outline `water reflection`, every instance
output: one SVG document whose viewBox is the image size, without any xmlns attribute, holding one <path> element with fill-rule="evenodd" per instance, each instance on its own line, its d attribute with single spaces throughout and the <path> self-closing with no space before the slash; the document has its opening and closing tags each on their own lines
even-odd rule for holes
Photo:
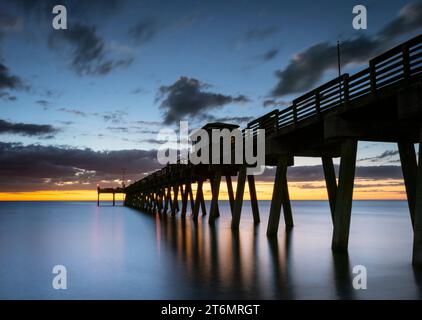
<svg viewBox="0 0 422 320">
<path fill-rule="evenodd" d="M 267 297 L 287 299 L 295 298 L 289 273 L 289 255 L 293 231 L 286 232 L 277 239 L 265 239 L 264 244 L 259 235 L 259 226 L 253 226 L 249 232 L 235 231 L 220 225 L 210 225 L 205 221 L 195 222 L 188 218 L 184 219 L 169 215 L 157 215 L 155 216 L 156 226 L 156 239 L 160 250 L 170 250 L 182 264 L 187 276 L 195 285 L 203 287 L 212 296 L 222 294 L 226 298 L 246 298 Z M 268 252 L 263 252 L 264 247 L 268 248 Z"/>
<path fill-rule="evenodd" d="M 246 204 L 242 214 L 239 232 L 232 232 L 229 203 L 221 201 L 220 216 L 212 228 L 201 216 L 196 224 L 188 215 L 185 220 L 179 216 L 154 216 L 124 207 L 97 207 L 95 203 L 0 203 L 0 298 L 35 299 L 45 298 L 100 299 L 267 299 L 422 299 L 422 272 L 411 268 L 413 234 L 406 201 L 357 202 L 353 204 L 353 210 L 348 255 L 333 255 L 331 248 L 332 224 L 327 202 L 299 201 L 292 203 L 296 228 L 286 231 L 281 224 L 277 239 L 270 240 L 265 236 L 270 202 L 260 201 L 261 223 L 254 226 L 251 207 Z M 65 294 L 51 289 L 51 266 L 61 263 L 67 266 L 72 278 L 71 285 Z M 355 265 L 363 265 L 368 269 L 368 290 L 355 290 L 352 285 L 353 276 L 352 271 Z M 33 273 L 25 272 L 29 267 Z"/>
<path fill-rule="evenodd" d="M 291 228 L 286 231 L 281 239 L 268 239 L 269 247 L 271 253 L 273 268 L 274 287 L 273 291 L 276 297 L 284 299 L 294 299 L 294 293 L 292 287 L 288 284 L 290 283 L 289 274 L 289 265 L 288 267 L 290 249 L 293 230 Z"/>
<path fill-rule="evenodd" d="M 422 295 L 422 275 L 415 271 L 413 280 L 408 278 L 413 274 L 406 274 L 404 261 L 407 248 L 401 251 L 401 255 L 391 256 L 388 248 L 394 240 L 386 239 L 382 229 L 377 233 L 361 228 L 366 236 L 351 238 L 351 249 L 354 253 L 353 264 L 348 254 L 333 254 L 330 248 L 332 227 L 329 215 L 318 215 L 312 207 L 312 216 L 298 215 L 298 227 L 288 230 L 281 227 L 278 237 L 269 239 L 265 235 L 266 217 L 264 216 L 260 225 L 254 225 L 251 217 L 247 216 L 237 232 L 230 229 L 230 216 L 222 215 L 214 226 L 210 226 L 205 219 L 194 222 L 187 215 L 186 219 L 169 215 L 156 218 L 156 224 L 162 226 L 156 228 L 158 245 L 180 263 L 180 269 L 188 291 L 195 292 L 195 297 L 230 298 L 265 298 L 276 299 L 331 298 L 352 299 L 389 297 L 399 295 L 400 290 L 389 291 L 389 285 L 399 287 L 406 282 L 414 280 L 413 291 L 419 299 Z M 356 291 L 353 287 L 353 265 L 364 264 L 369 270 L 369 290 Z M 375 227 L 380 221 L 378 216 L 376 223 L 372 223 L 373 216 L 363 216 L 364 223 L 360 222 L 361 217 L 355 217 L 354 225 L 367 226 L 369 220 Z M 396 223 L 394 219 L 381 220 L 385 226 Z M 382 280 L 382 276 L 389 277 L 391 283 Z M 368 241 L 373 248 L 367 246 Z M 406 294 L 411 296 L 411 290 Z"/>
<path fill-rule="evenodd" d="M 416 285 L 417 285 L 418 293 L 418 298 L 421 299 L 422 299 L 422 268 L 418 268 L 414 267 L 413 269 L 413 273 Z"/>
<path fill-rule="evenodd" d="M 333 253 L 332 258 L 333 256 L 333 263 L 334 271 L 333 269 L 334 278 L 334 282 L 336 287 L 336 291 L 339 298 L 344 299 L 355 299 L 354 291 L 355 291 L 352 285 L 352 276 L 351 272 L 352 272 L 350 264 L 349 257 L 348 253 Z"/>
</svg>

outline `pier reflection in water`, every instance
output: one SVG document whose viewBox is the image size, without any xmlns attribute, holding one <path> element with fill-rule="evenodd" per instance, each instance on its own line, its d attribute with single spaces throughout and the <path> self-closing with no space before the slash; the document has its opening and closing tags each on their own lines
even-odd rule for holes
<svg viewBox="0 0 422 320">
<path fill-rule="evenodd" d="M 224 213 L 215 226 L 209 225 L 205 219 L 196 223 L 188 218 L 184 219 L 170 215 L 155 216 L 160 249 L 169 250 L 177 261 L 184 265 L 184 275 L 195 289 L 197 298 L 263 298 L 276 299 L 317 298 L 339 299 L 376 298 L 421 298 L 421 273 L 411 268 L 411 248 L 412 236 L 405 202 L 363 202 L 356 202 L 352 224 L 350 249 L 354 264 L 348 254 L 333 254 L 330 248 L 332 229 L 327 203 L 315 201 L 311 202 L 293 202 L 296 214 L 296 226 L 291 230 L 282 230 L 277 238 L 268 238 L 264 235 L 267 216 L 263 214 L 264 223 L 254 226 L 250 207 L 245 208 L 245 217 L 239 232 L 231 230 L 229 211 L 225 204 L 221 205 Z M 368 290 L 355 290 L 352 284 L 354 275 L 352 270 L 354 265 L 364 265 L 368 272 Z M 259 203 L 265 213 L 269 204 L 263 201 Z M 390 233 L 392 228 L 396 229 L 394 235 Z"/>
<path fill-rule="evenodd" d="M 332 225 L 328 203 L 324 201 L 292 201 L 295 227 L 287 233 L 281 223 L 278 236 L 270 241 L 265 234 L 270 202 L 260 200 L 261 223 L 254 226 L 250 205 L 245 203 L 239 232 L 232 232 L 229 204 L 223 200 L 220 204 L 220 216 L 212 228 L 206 219 L 194 223 L 190 217 L 152 215 L 121 206 L 96 206 L 95 202 L 66 202 L 0 203 L 0 298 L 29 299 L 195 299 L 253 298 L 262 299 L 363 299 L 367 298 L 418 299 L 422 298 L 422 273 L 413 269 L 411 264 L 413 235 L 406 201 L 355 201 L 353 207 L 348 255 L 333 255 L 331 249 Z M 53 265 L 64 264 L 68 272 L 68 290 L 54 290 L 51 286 Z M 353 269 L 357 264 L 367 267 L 367 290 L 355 290 L 352 285 Z"/>
</svg>

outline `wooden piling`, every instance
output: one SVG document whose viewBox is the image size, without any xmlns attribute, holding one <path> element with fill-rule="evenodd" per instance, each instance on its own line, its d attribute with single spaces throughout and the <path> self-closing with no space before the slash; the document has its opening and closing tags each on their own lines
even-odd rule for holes
<svg viewBox="0 0 422 320">
<path fill-rule="evenodd" d="M 203 190 L 202 188 L 203 186 L 203 180 L 201 179 L 199 179 L 197 185 L 197 190 L 195 202 L 193 211 L 192 216 L 194 220 L 197 220 L 200 208 Z"/>
<path fill-rule="evenodd" d="M 418 169 L 415 150 L 413 143 L 405 141 L 398 142 L 398 147 L 405 187 L 406 191 L 409 210 L 411 219 L 412 227 L 414 227 L 415 213 L 416 192 L 417 178 L 417 173 Z"/>
<path fill-rule="evenodd" d="M 232 180 L 230 175 L 225 175 L 227 187 L 228 192 L 230 208 L 231 209 L 231 213 L 233 216 L 234 204 L 235 199 L 234 196 Z"/>
<path fill-rule="evenodd" d="M 218 201 L 220 188 L 221 176 L 221 172 L 217 171 L 213 180 L 211 184 L 212 194 L 211 206 L 210 208 L 209 223 L 213 223 L 218 216 Z"/>
<path fill-rule="evenodd" d="M 414 222 L 414 234 L 413 251 L 412 262 L 415 267 L 422 268 L 422 129 L 420 134 L 419 153 L 419 158 L 417 170 L 415 197 Z"/>
<path fill-rule="evenodd" d="M 210 183 L 211 193 L 213 196 L 214 192 L 214 190 L 213 192 L 215 185 L 215 177 L 210 177 Z M 220 215 L 219 209 L 219 205 L 217 201 L 216 206 L 216 207 L 215 211 L 216 209 L 215 217 L 219 217 Z M 221 182 L 221 176 L 220 178 L 220 184 Z M 211 212 L 211 207 L 210 210 Z"/>
<path fill-rule="evenodd" d="M 284 209 L 286 219 L 286 215 L 288 220 L 293 220 L 289 218 L 289 213 L 291 217 L 291 212 L 286 213 L 286 209 L 289 210 L 288 202 L 285 199 L 286 195 L 283 189 L 285 189 L 286 185 L 287 177 L 286 179 L 288 160 L 287 156 L 280 156 L 277 161 L 276 171 L 271 204 L 268 223 L 267 230 L 267 236 L 276 236 L 278 231 L 281 209 L 281 208 L 284 201 L 286 205 Z M 286 223 L 287 226 L 287 220 Z"/>
<path fill-rule="evenodd" d="M 335 201 L 336 201 L 337 187 L 336 176 L 332 158 L 330 157 L 324 157 L 323 155 L 322 160 L 323 168 L 326 184 L 327 191 L 328 195 L 331 214 L 332 220 L 333 225 L 334 223 Z"/>
<path fill-rule="evenodd" d="M 293 221 L 291 205 L 288 186 L 287 179 L 287 166 L 286 168 L 286 174 L 284 174 L 284 176 L 282 180 L 282 198 L 283 212 L 285 224 L 286 229 L 291 229 L 294 225 Z"/>
<path fill-rule="evenodd" d="M 185 186 L 182 195 L 182 207 L 181 216 L 184 218 L 186 215 L 187 210 L 188 192 L 188 184 L 185 184 Z"/>
<path fill-rule="evenodd" d="M 173 188 L 174 192 L 174 210 L 173 214 L 175 214 L 178 210 L 179 212 L 179 203 L 178 199 L 179 189 L 179 184 L 175 184 Z"/>
<path fill-rule="evenodd" d="M 239 171 L 238 176 L 237 186 L 233 212 L 232 219 L 231 228 L 237 230 L 239 227 L 242 207 L 243 203 L 244 193 L 244 188 L 245 186 L 247 169 L 246 166 L 242 166 Z"/>
<path fill-rule="evenodd" d="M 202 215 L 205 216 L 207 213 L 205 201 L 204 196 L 203 190 L 202 189 L 201 196 L 200 200 L 201 206 Z"/>
<path fill-rule="evenodd" d="M 188 184 L 189 186 L 188 193 L 190 201 L 191 209 L 191 211 L 193 211 L 194 205 L 194 200 L 192 186 L 190 181 Z"/>
<path fill-rule="evenodd" d="M 249 189 L 250 194 L 250 198 L 253 216 L 254 222 L 257 225 L 260 221 L 259 209 L 257 195 L 256 191 L 254 175 L 249 175 L 247 176 Z"/>
<path fill-rule="evenodd" d="M 349 235 L 351 214 L 353 193 L 354 180 L 356 163 L 357 141 L 349 139 L 343 142 L 341 148 L 341 155 L 337 193 L 335 205 L 334 222 L 334 227 L 332 241 L 332 250 L 335 251 L 343 252 L 347 251 Z"/>
</svg>

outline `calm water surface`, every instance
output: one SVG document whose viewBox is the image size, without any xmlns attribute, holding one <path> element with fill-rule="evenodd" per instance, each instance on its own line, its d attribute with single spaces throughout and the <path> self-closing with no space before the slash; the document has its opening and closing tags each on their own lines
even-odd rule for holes
<svg viewBox="0 0 422 320">
<path fill-rule="evenodd" d="M 265 234 L 270 202 L 260 201 L 261 224 L 254 227 L 249 203 L 245 202 L 239 233 L 233 233 L 230 228 L 230 213 L 227 201 L 220 203 L 221 216 L 213 229 L 208 224 L 206 219 L 195 224 L 189 219 L 153 216 L 121 206 L 112 207 L 107 203 L 100 207 L 91 202 L 0 202 L 0 299 L 221 299 L 225 298 L 292 299 L 336 299 L 340 298 L 361 299 L 420 299 L 422 295 L 422 276 L 411 268 L 412 232 L 407 203 L 400 201 L 354 201 L 348 256 L 333 256 L 330 248 L 332 227 L 328 204 L 324 201 L 292 201 L 295 228 L 287 234 L 281 221 L 278 239 L 270 242 Z M 59 264 L 66 266 L 68 275 L 68 290 L 54 290 L 52 286 L 52 267 Z M 354 265 L 365 265 L 368 273 L 368 290 L 354 290 L 352 284 Z"/>
</svg>

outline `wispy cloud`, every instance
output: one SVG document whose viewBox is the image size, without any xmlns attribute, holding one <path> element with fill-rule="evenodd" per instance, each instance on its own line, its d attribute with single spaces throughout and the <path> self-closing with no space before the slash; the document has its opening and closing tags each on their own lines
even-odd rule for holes
<svg viewBox="0 0 422 320">
<path fill-rule="evenodd" d="M 118 68 L 125 68 L 133 62 L 133 58 L 130 56 L 121 57 L 116 59 L 108 57 L 105 42 L 97 33 L 97 28 L 94 26 L 83 25 L 76 22 L 71 28 L 57 32 L 52 32 L 49 37 L 49 46 L 54 49 L 65 53 L 69 52 L 70 47 L 71 59 L 71 68 L 79 75 L 106 75 Z"/>
<path fill-rule="evenodd" d="M 277 83 L 270 93 L 274 96 L 277 97 L 309 90 L 319 82 L 326 71 L 337 69 L 337 45 L 329 42 L 322 42 L 313 45 L 303 51 L 296 54 L 285 68 L 281 70 L 277 70 L 275 74 L 278 79 Z M 412 32 L 422 27 L 422 3 L 413 3 L 405 6 L 400 12 L 397 18 L 389 23 L 374 36 L 360 36 L 352 39 L 348 39 L 341 42 L 341 59 L 343 66 L 355 63 L 365 63 L 373 56 L 391 46 L 395 39 L 410 32 Z"/>
<path fill-rule="evenodd" d="M 147 43 L 148 42 L 152 40 L 156 35 L 158 31 L 158 24 L 156 19 L 152 18 L 142 18 L 144 19 L 139 20 L 136 24 L 129 29 L 129 34 L 135 41 L 138 45 Z"/>
</svg>

